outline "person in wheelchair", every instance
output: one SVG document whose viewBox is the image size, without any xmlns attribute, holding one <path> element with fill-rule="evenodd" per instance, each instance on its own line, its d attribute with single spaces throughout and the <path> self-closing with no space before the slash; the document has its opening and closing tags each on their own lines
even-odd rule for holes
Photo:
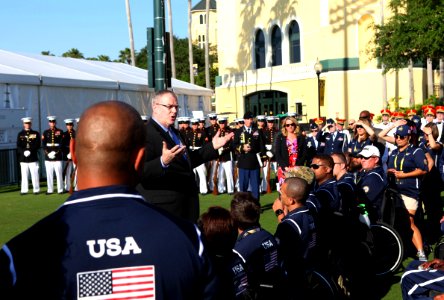
<svg viewBox="0 0 444 300">
<path fill-rule="evenodd" d="M 427 262 L 413 261 L 407 266 L 406 270 L 401 279 L 401 284 L 402 296 L 404 300 L 419 299 L 444 299 L 444 260 L 436 258 Z"/>
<path fill-rule="evenodd" d="M 330 155 L 319 154 L 314 157 L 310 166 L 315 175 L 315 183 L 311 192 L 314 196 L 317 207 L 317 214 L 314 216 L 318 226 L 319 258 L 321 262 L 320 265 L 328 266 L 329 254 L 332 247 L 338 245 L 335 241 L 334 235 L 340 211 L 341 201 L 336 180 L 333 175 L 334 162 Z"/>
<path fill-rule="evenodd" d="M 247 276 L 247 280 L 240 280 L 235 283 L 235 287 L 236 299 L 287 299 L 288 294 L 283 286 L 284 280 L 284 274 L 278 260 L 278 245 L 273 235 L 267 231 L 261 228 L 259 221 L 261 211 L 259 201 L 254 198 L 250 192 L 236 192 L 231 203 L 231 214 L 239 234 L 233 250 L 236 255 L 235 261 L 233 265 L 233 272 L 238 273 L 245 272 Z"/>
<path fill-rule="evenodd" d="M 358 204 L 356 200 L 357 200 L 357 188 L 354 179 L 353 175 L 347 172 L 347 161 L 345 155 L 342 153 L 333 153 L 331 156 L 334 162 L 333 173 L 336 179 L 337 183 L 338 190 L 341 196 L 340 211 L 345 217 L 349 218 L 353 218 L 357 217 L 357 208 Z"/>
<path fill-rule="evenodd" d="M 372 145 L 368 145 L 360 152 L 358 156 L 360 159 L 362 168 L 357 177 L 358 196 L 363 203 L 371 207 L 366 207 L 370 214 L 373 221 L 382 219 L 382 213 L 381 208 L 385 190 L 387 186 L 387 178 L 382 166 L 380 164 L 380 153 L 377 147 Z"/>
<path fill-rule="evenodd" d="M 309 269 L 314 267 L 316 260 L 317 238 L 317 232 L 314 218 L 305 204 L 308 195 L 309 187 L 308 183 L 303 179 L 295 177 L 290 177 L 285 179 L 281 189 L 280 197 L 273 202 L 273 209 L 278 219 L 279 223 L 276 230 L 275 237 L 279 245 L 280 257 L 284 269 L 292 286 L 299 285 L 301 291 L 304 289 L 303 284 L 305 280 L 305 272 Z"/>
</svg>

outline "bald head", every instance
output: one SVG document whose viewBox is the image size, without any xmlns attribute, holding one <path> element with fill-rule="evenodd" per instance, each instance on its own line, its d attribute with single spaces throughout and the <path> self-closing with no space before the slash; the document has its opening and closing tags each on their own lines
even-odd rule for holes
<svg viewBox="0 0 444 300">
<path fill-rule="evenodd" d="M 290 177 L 285 179 L 284 183 L 285 193 L 288 197 L 295 199 L 298 203 L 304 203 L 308 192 L 308 182 L 303 179 L 296 177 Z"/>
<path fill-rule="evenodd" d="M 94 105 L 88 108 L 81 116 L 82 121 L 79 125 L 75 142 L 75 154 L 77 162 L 79 174 L 79 188 L 81 181 L 95 176 L 95 181 L 104 180 L 109 180 L 117 182 L 133 177 L 135 172 L 134 163 L 138 152 L 145 147 L 146 132 L 145 127 L 139 113 L 132 107 L 125 103 L 117 101 L 106 101 Z"/>
</svg>

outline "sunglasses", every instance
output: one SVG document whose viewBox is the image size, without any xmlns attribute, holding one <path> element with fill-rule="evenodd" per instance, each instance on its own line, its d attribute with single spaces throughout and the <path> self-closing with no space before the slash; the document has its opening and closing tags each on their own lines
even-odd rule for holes
<svg viewBox="0 0 444 300">
<path fill-rule="evenodd" d="M 407 138 L 407 136 L 405 136 L 395 135 L 395 139 L 398 139 L 403 140 Z"/>
<path fill-rule="evenodd" d="M 294 127 L 297 126 L 293 123 L 289 124 L 285 124 L 285 127 L 291 127 L 289 126 Z"/>
<path fill-rule="evenodd" d="M 319 164 L 312 164 L 311 163 L 310 168 L 317 170 L 315 169 L 320 169 L 318 168 L 325 165 Z"/>
<path fill-rule="evenodd" d="M 364 160 L 368 160 L 374 156 L 366 157 L 361 156 L 360 158 Z"/>
<path fill-rule="evenodd" d="M 363 129 L 363 126 L 359 125 L 356 125 L 355 128 L 357 129 L 361 129 L 359 128 Z"/>
</svg>

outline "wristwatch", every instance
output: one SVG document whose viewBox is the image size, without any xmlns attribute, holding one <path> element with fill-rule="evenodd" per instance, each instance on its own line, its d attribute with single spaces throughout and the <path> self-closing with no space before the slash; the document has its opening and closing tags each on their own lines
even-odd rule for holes
<svg viewBox="0 0 444 300">
<path fill-rule="evenodd" d="M 282 214 L 284 214 L 284 211 L 281 209 L 277 209 L 275 212 L 275 214 L 277 217 L 281 215 Z"/>
</svg>

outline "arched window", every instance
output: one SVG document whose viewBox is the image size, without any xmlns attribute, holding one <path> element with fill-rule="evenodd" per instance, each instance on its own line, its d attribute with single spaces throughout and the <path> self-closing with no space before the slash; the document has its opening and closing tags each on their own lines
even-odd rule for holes
<svg viewBox="0 0 444 300">
<path fill-rule="evenodd" d="M 292 21 L 290 24 L 289 31 L 289 47 L 290 59 L 290 63 L 296 63 L 301 62 L 301 58 L 300 37 L 300 32 L 298 23 L 296 21 Z"/>
<path fill-rule="evenodd" d="M 200 24 L 204 24 L 203 15 L 201 15 L 199 16 L 200 20 Z"/>
<path fill-rule="evenodd" d="M 255 37 L 255 68 L 257 69 L 266 67 L 265 66 L 265 39 L 264 34 L 262 30 L 258 30 Z"/>
<path fill-rule="evenodd" d="M 278 26 L 274 26 L 272 30 L 271 38 L 272 52 L 272 66 L 275 66 L 282 65 L 282 37 L 280 28 Z"/>
</svg>

